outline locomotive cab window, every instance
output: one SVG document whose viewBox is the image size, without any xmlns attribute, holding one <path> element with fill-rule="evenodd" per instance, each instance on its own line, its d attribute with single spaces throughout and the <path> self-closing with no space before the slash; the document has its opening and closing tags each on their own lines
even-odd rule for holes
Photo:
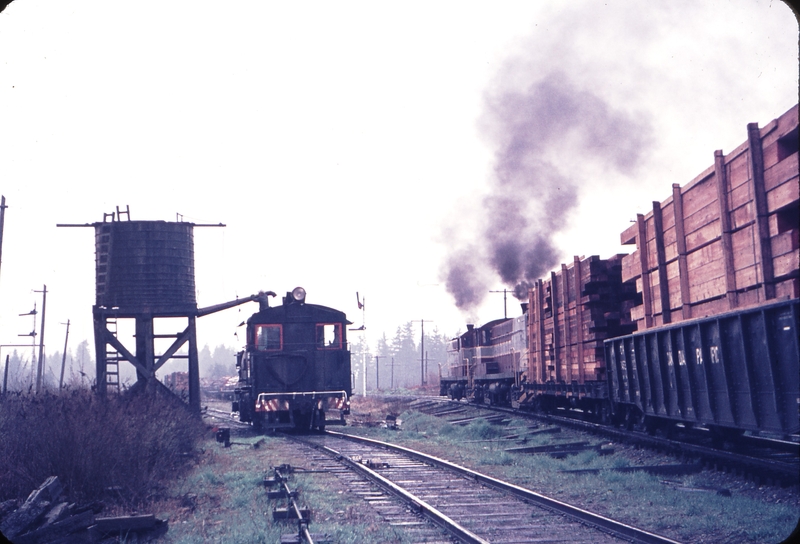
<svg viewBox="0 0 800 544">
<path fill-rule="evenodd" d="M 256 337 L 256 349 L 259 351 L 278 351 L 282 349 L 282 325 L 278 324 L 268 324 L 264 325 L 256 325 L 255 333 Z"/>
<path fill-rule="evenodd" d="M 341 324 L 337 323 L 333 324 L 317 324 L 316 331 L 317 347 L 323 349 L 341 349 L 342 345 Z"/>
</svg>

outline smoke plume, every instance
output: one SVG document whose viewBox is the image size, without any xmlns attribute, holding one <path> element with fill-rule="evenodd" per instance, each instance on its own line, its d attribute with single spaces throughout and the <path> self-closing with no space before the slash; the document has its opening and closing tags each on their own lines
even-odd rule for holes
<svg viewBox="0 0 800 544">
<path fill-rule="evenodd" d="M 495 149 L 494 169 L 489 194 L 483 198 L 481 224 L 477 238 L 467 245 L 451 252 L 446 261 L 444 279 L 459 308 L 469 311 L 477 306 L 488 291 L 494 273 L 506 285 L 514 285 L 517 298 L 526 298 L 529 284 L 558 264 L 563 252 L 555 245 L 554 236 L 571 227 L 570 216 L 578 204 L 582 185 L 602 183 L 604 172 L 631 173 L 638 163 L 651 135 L 649 125 L 623 111 L 614 109 L 596 94 L 578 87 L 563 73 L 552 72 L 521 90 L 493 89 L 486 93 L 484 113 L 480 121 L 481 131 Z M 591 166 L 592 178 L 586 179 L 587 164 Z"/>
</svg>

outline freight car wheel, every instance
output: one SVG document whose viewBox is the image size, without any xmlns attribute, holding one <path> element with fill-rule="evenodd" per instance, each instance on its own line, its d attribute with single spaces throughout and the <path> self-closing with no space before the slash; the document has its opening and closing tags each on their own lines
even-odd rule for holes
<svg viewBox="0 0 800 544">
<path fill-rule="evenodd" d="M 625 427 L 627 431 L 642 430 L 645 426 L 645 418 L 643 413 L 637 409 L 630 409 L 626 412 L 625 419 Z"/>
<path fill-rule="evenodd" d="M 597 414 L 598 420 L 601 424 L 608 425 L 612 422 L 612 416 L 611 407 L 608 402 L 600 402 L 597 409 Z"/>
</svg>

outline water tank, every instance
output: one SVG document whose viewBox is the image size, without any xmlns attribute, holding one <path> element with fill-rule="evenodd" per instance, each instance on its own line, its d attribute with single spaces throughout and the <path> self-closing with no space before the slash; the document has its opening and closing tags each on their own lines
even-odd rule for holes
<svg viewBox="0 0 800 544">
<path fill-rule="evenodd" d="M 123 313 L 179 313 L 190 312 L 196 308 L 194 269 L 193 224 L 182 222 L 148 221 L 114 221 L 94 224 L 96 241 L 96 304 L 107 308 L 118 307 Z"/>
</svg>

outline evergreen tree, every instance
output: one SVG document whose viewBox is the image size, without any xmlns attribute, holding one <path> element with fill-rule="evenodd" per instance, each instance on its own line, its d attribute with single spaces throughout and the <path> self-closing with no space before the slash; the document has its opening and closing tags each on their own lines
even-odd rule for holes
<svg viewBox="0 0 800 544">
<path fill-rule="evenodd" d="M 350 341 L 351 363 L 351 370 L 354 382 L 353 392 L 363 393 L 364 380 L 364 367 L 366 363 L 366 369 L 367 391 L 375 389 L 375 363 L 368 344 L 363 334 L 359 336 L 357 342 Z"/>
<path fill-rule="evenodd" d="M 214 350 L 212 357 L 213 360 L 213 364 L 211 368 L 211 376 L 215 378 L 229 377 L 236 375 L 236 352 L 233 348 L 223 345 L 218 345 Z"/>
<path fill-rule="evenodd" d="M 377 342 L 376 353 L 376 365 L 379 366 L 380 378 L 380 389 L 384 390 L 392 388 L 395 384 L 392 372 L 391 361 L 392 353 L 385 333 L 384 332 Z"/>
<path fill-rule="evenodd" d="M 395 369 L 394 373 L 396 386 L 401 387 L 411 387 L 419 385 L 420 379 L 419 353 L 414 340 L 414 334 L 413 325 L 410 321 L 399 327 L 398 328 L 391 344 L 391 354 L 395 360 Z"/>
<path fill-rule="evenodd" d="M 439 333 L 438 327 L 434 327 L 432 333 L 428 334 L 426 330 L 425 339 L 425 352 L 427 373 L 426 378 L 427 383 L 432 384 L 438 383 L 439 369 L 444 367 L 446 360 L 446 347 L 448 340 L 445 336 Z"/>
<path fill-rule="evenodd" d="M 89 343 L 86 339 L 78 344 L 75 353 L 74 364 L 71 368 L 70 375 L 71 379 L 85 386 L 89 385 L 94 381 L 96 373 L 94 360 L 91 352 L 89 348 Z"/>
</svg>

